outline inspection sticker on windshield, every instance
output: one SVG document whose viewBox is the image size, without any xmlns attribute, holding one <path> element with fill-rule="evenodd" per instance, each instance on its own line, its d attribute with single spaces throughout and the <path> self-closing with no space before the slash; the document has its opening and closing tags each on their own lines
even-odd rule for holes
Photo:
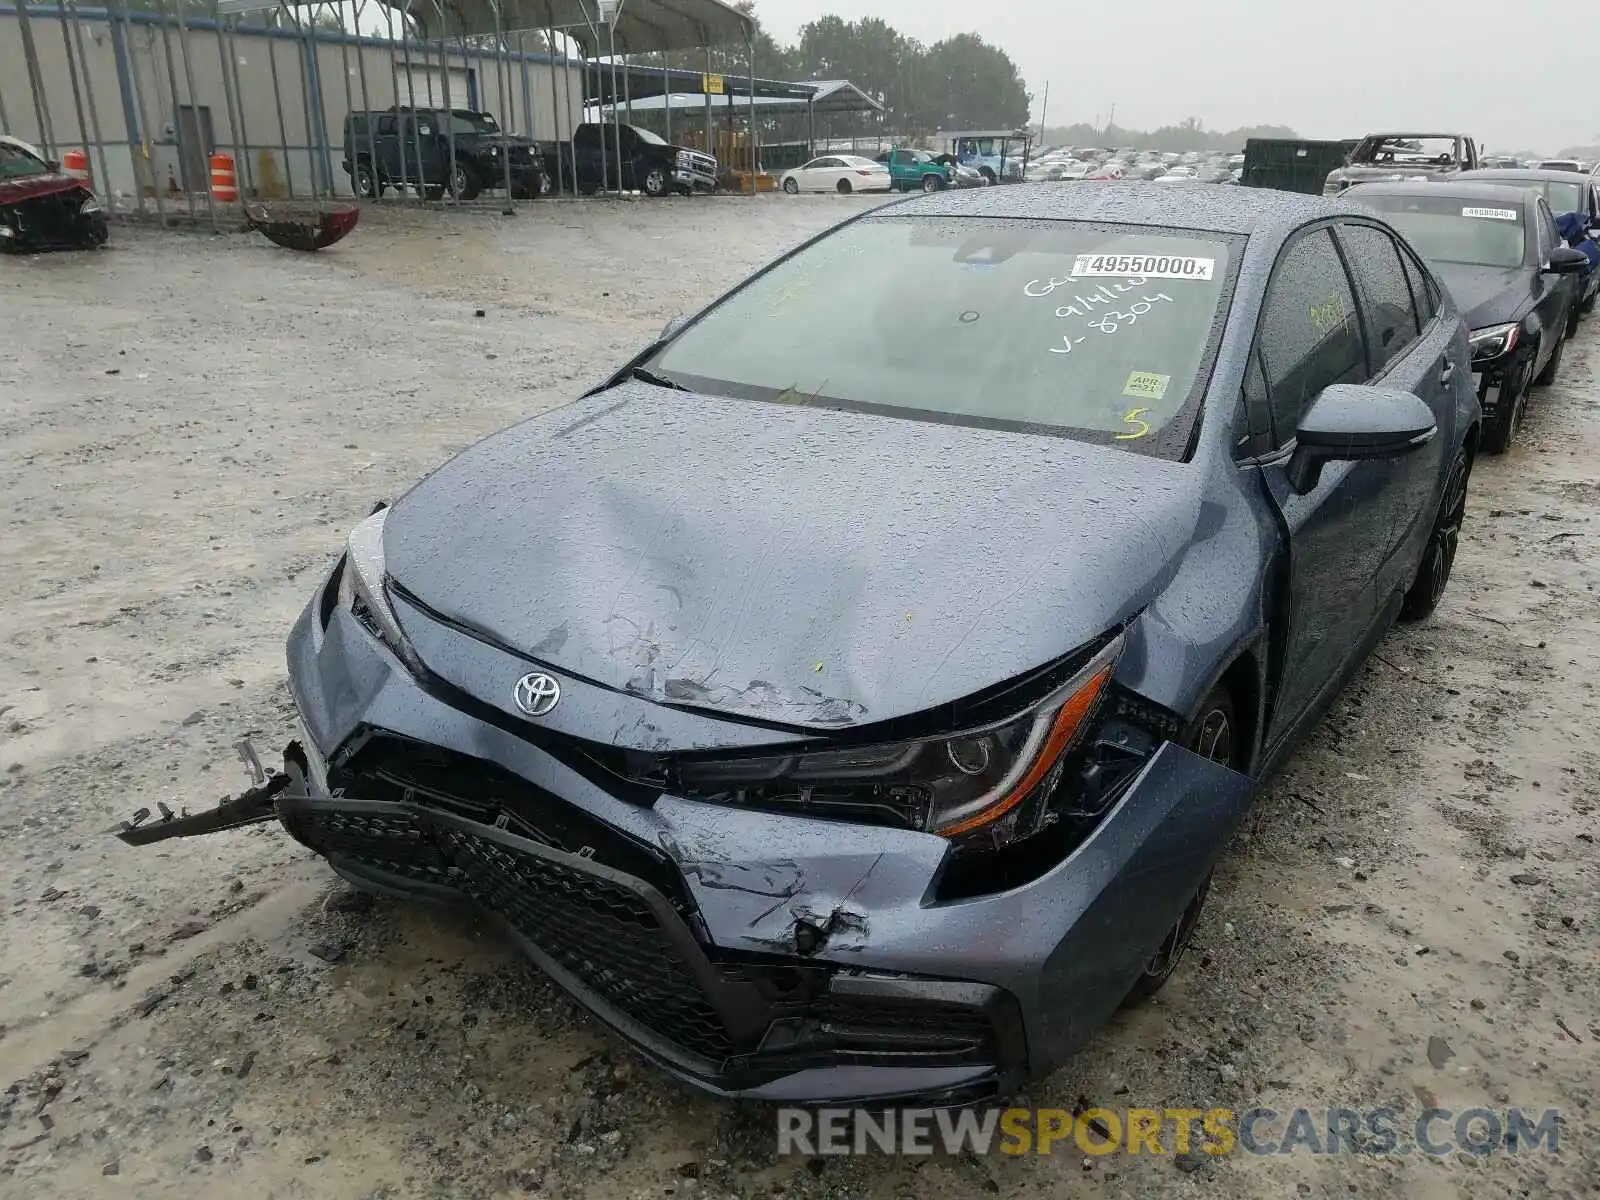
<svg viewBox="0 0 1600 1200">
<path fill-rule="evenodd" d="M 1514 221 L 1520 219 L 1517 210 L 1479 207 L 1464 207 L 1461 211 L 1463 217 Z"/>
<path fill-rule="evenodd" d="M 1125 396 L 1159 400 L 1163 398 L 1170 382 L 1170 375 L 1139 371 L 1134 371 L 1129 376 L 1122 393 Z"/>
<path fill-rule="evenodd" d="M 1092 254 L 1077 254 L 1070 275 L 1074 278 L 1141 276 L 1145 278 L 1208 280 L 1213 278 L 1215 259 L 1203 257 L 1143 254 L 1102 255 Z"/>
</svg>

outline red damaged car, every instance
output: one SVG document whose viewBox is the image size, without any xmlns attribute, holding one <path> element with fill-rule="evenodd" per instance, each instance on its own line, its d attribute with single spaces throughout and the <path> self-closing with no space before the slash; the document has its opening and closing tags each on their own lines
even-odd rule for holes
<svg viewBox="0 0 1600 1200">
<path fill-rule="evenodd" d="M 0 135 L 0 250 L 12 252 L 70 248 L 95 249 L 106 242 L 108 235 L 107 217 L 90 187 L 83 181 L 62 173 L 57 165 L 44 159 L 34 148 L 16 138 Z"/>
</svg>

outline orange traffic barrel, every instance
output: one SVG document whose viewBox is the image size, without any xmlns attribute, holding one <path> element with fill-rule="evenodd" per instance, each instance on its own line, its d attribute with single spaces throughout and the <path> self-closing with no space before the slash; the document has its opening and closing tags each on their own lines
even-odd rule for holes
<svg viewBox="0 0 1600 1200">
<path fill-rule="evenodd" d="M 233 158 L 219 151 L 213 154 L 210 159 L 211 189 L 214 200 L 219 203 L 226 204 L 235 203 L 238 199 L 237 183 Z"/>
<path fill-rule="evenodd" d="M 70 176 L 87 181 L 90 179 L 90 173 L 88 156 L 84 150 L 75 148 L 67 151 L 63 156 L 62 165 L 64 173 Z"/>
</svg>

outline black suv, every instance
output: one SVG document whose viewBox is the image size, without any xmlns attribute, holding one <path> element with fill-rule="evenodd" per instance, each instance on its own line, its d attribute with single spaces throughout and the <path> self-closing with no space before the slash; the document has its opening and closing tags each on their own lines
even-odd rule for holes
<svg viewBox="0 0 1600 1200">
<path fill-rule="evenodd" d="M 505 187 L 508 157 L 512 195 L 531 198 L 549 193 L 555 185 L 540 148 L 530 139 L 503 133 L 491 114 L 471 110 L 395 107 L 387 110 L 349 113 L 344 122 L 344 168 L 356 193 L 363 198 L 379 198 L 386 188 L 421 184 L 425 196 L 435 198 L 446 193 L 459 200 L 472 200 L 482 191 Z"/>
<path fill-rule="evenodd" d="M 618 188 L 617 160 L 620 149 L 622 188 L 659 196 L 674 191 L 684 194 L 718 189 L 718 162 L 714 156 L 695 150 L 670 144 L 650 130 L 626 124 L 614 127 L 611 123 L 583 123 L 576 128 L 570 150 L 580 192 L 590 194 L 604 187 Z M 564 173 L 572 170 L 563 159 Z"/>
</svg>

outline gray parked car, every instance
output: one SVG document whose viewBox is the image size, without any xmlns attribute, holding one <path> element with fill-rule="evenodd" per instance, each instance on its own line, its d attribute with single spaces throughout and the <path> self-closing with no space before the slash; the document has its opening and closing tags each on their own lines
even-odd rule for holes
<svg viewBox="0 0 1600 1200">
<path fill-rule="evenodd" d="M 274 818 L 359 888 L 476 908 L 496 919 L 540 967 L 618 1034 L 669 1071 L 713 1093 L 787 1102 L 918 1099 L 951 1104 L 1000 1095 L 1060 1063 L 1122 1004 L 1151 994 L 1171 976 L 1189 942 L 1217 860 L 1261 779 L 1315 722 L 1396 616 L 1428 615 L 1451 574 L 1479 421 L 1464 327 L 1443 288 L 1382 221 L 1312 198 L 1184 185 L 944 191 L 876 209 L 787 254 L 649 346 L 597 390 L 475 445 L 359 525 L 289 635 L 289 679 L 306 735 L 285 749 L 283 773 L 218 810 L 137 823 L 121 836 L 137 843 Z"/>
</svg>

